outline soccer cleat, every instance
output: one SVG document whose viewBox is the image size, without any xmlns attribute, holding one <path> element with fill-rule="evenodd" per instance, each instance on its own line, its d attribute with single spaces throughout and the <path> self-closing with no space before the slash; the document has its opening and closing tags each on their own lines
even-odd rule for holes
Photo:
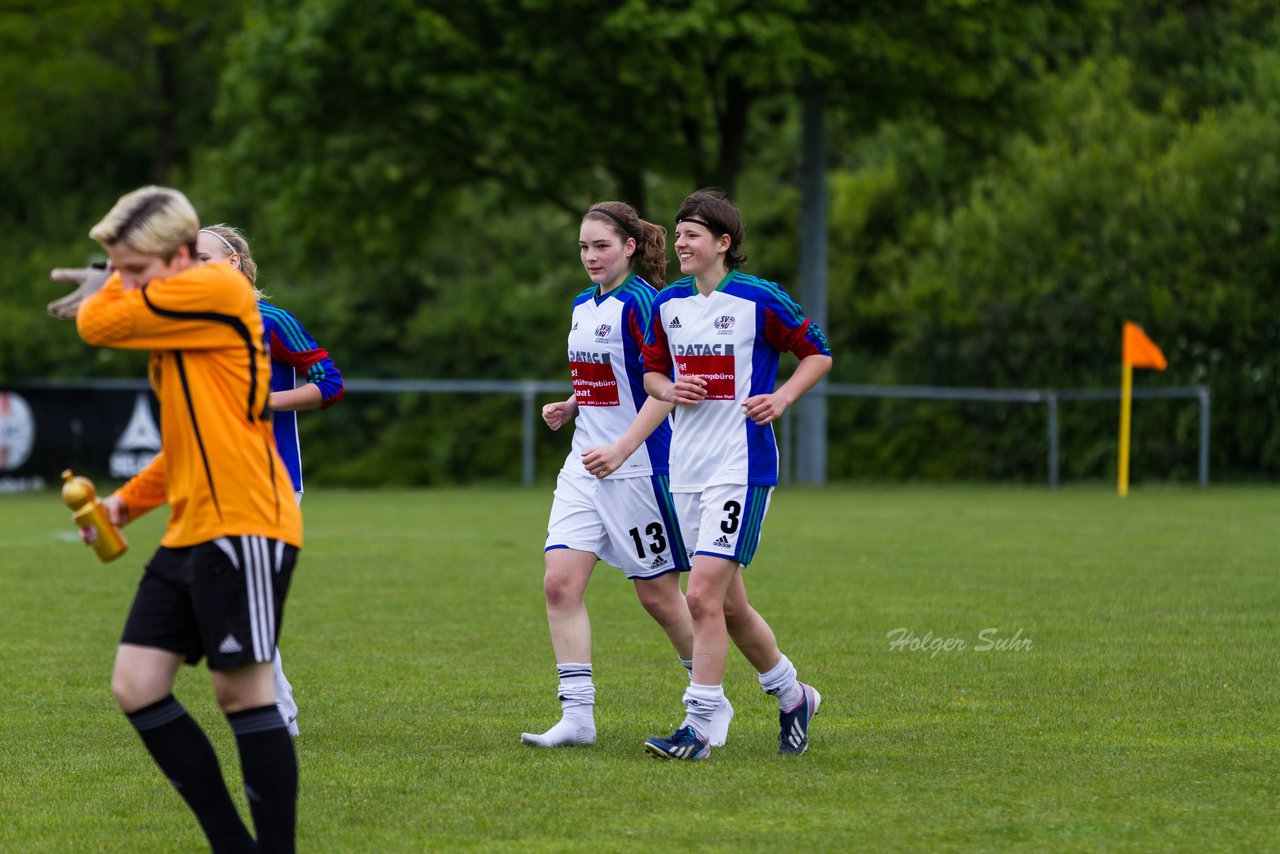
<svg viewBox="0 0 1280 854">
<path fill-rule="evenodd" d="M 780 711 L 780 729 L 778 754 L 783 755 L 800 755 L 808 749 L 808 732 L 810 723 L 818 711 L 821 701 L 819 693 L 809 685 L 800 683 L 802 690 L 802 699 L 791 711 Z"/>
<path fill-rule="evenodd" d="M 700 738 L 692 726 L 685 726 L 666 738 L 655 738 L 647 740 L 644 745 L 647 752 L 658 759 L 699 760 L 707 758 L 711 751 L 709 743 Z"/>
<path fill-rule="evenodd" d="M 734 714 L 734 708 L 726 697 L 723 698 L 719 707 L 711 719 L 708 734 L 708 744 L 713 747 L 723 747 L 726 743 L 729 726 Z"/>
<path fill-rule="evenodd" d="M 596 740 L 596 729 L 590 723 L 578 722 L 572 722 L 563 717 L 558 723 L 545 733 L 541 734 L 527 733 L 522 733 L 521 738 L 522 743 L 530 746 L 548 748 L 570 746 L 586 746 L 593 745 Z"/>
</svg>

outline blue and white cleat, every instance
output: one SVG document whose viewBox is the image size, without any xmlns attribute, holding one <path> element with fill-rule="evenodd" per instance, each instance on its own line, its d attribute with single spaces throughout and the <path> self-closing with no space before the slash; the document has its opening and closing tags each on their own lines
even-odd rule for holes
<svg viewBox="0 0 1280 854">
<path fill-rule="evenodd" d="M 667 738 L 655 738 L 647 740 L 644 745 L 647 752 L 657 758 L 684 760 L 702 760 L 710 755 L 711 749 L 708 742 L 700 738 L 692 727 L 686 725 Z"/>
<path fill-rule="evenodd" d="M 799 704 L 790 711 L 780 712 L 780 732 L 778 754 L 783 755 L 800 755 L 808 749 L 808 732 L 810 723 L 818 711 L 821 701 L 820 695 L 813 687 L 801 682 L 802 698 Z"/>
</svg>

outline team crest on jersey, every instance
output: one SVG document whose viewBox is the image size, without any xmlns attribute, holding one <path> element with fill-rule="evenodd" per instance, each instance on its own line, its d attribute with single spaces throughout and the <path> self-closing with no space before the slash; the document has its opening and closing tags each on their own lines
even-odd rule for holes
<svg viewBox="0 0 1280 854">
<path fill-rule="evenodd" d="M 714 327 L 721 332 L 719 334 L 724 334 L 731 330 L 735 323 L 736 317 L 725 315 L 717 318 L 714 322 Z"/>
<path fill-rule="evenodd" d="M 611 332 L 611 326 L 607 324 L 601 324 L 595 329 L 595 333 L 597 340 L 603 340 L 607 338 Z"/>
</svg>

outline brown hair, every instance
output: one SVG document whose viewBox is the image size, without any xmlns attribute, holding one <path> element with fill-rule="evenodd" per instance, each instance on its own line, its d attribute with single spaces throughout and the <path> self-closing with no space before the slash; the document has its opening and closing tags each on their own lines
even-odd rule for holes
<svg viewBox="0 0 1280 854">
<path fill-rule="evenodd" d="M 745 226 L 737 209 L 721 190 L 714 188 L 703 188 L 689 195 L 682 203 L 676 215 L 676 222 L 689 221 L 706 227 L 717 237 L 728 234 L 731 242 L 725 257 L 725 264 L 730 270 L 746 265 L 747 257 L 740 248 L 745 239 Z"/>
<path fill-rule="evenodd" d="M 658 289 L 666 286 L 666 229 L 661 226 L 642 220 L 635 208 L 625 202 L 613 201 L 602 201 L 592 206 L 582 218 L 604 223 L 619 236 L 623 243 L 630 237 L 636 241 L 636 252 L 633 258 L 633 266 L 638 260 L 643 278 Z"/>
</svg>

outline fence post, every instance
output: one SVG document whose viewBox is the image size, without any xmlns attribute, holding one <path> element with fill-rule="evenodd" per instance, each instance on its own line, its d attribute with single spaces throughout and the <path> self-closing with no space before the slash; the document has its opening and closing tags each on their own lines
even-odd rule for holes
<svg viewBox="0 0 1280 854">
<path fill-rule="evenodd" d="M 1059 431 L 1058 398 L 1056 392 L 1047 392 L 1045 398 L 1047 406 L 1048 424 L 1048 468 L 1049 488 L 1054 491 L 1059 485 Z"/>
<path fill-rule="evenodd" d="M 779 474 L 779 484 L 784 487 L 792 484 L 792 462 L 795 456 L 791 409 L 790 408 L 783 413 L 778 422 L 778 431 L 776 435 L 776 439 L 778 446 L 780 467 Z"/>
<path fill-rule="evenodd" d="M 522 443 L 522 481 L 524 486 L 529 487 L 533 485 L 535 472 L 534 467 L 534 438 L 536 411 L 535 409 L 537 385 L 531 381 L 523 384 L 522 396 L 523 422 Z"/>
<path fill-rule="evenodd" d="M 1202 385 L 1199 389 L 1200 411 L 1200 437 L 1199 460 L 1199 484 L 1202 489 L 1207 488 L 1209 479 L 1209 446 L 1210 424 L 1210 388 Z"/>
<path fill-rule="evenodd" d="M 806 75 L 801 86 L 802 102 L 802 152 L 800 168 L 801 203 L 799 241 L 799 270 L 801 301 L 813 323 L 823 330 L 827 328 L 828 289 L 827 284 L 827 153 L 825 108 L 822 85 L 810 75 Z M 815 389 L 801 398 L 795 405 L 793 476 L 801 483 L 820 485 L 827 481 L 827 398 L 823 378 Z"/>
</svg>

